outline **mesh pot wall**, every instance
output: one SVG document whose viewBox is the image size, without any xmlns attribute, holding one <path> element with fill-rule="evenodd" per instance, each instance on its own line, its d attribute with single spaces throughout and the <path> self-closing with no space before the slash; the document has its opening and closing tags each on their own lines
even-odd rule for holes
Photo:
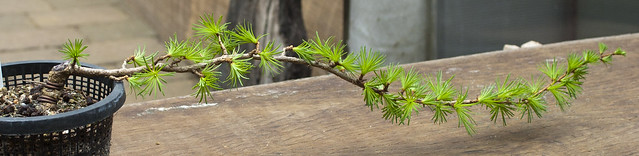
<svg viewBox="0 0 639 156">
<path fill-rule="evenodd" d="M 100 101 L 81 109 L 49 116 L 25 117 L 0 117 L 0 155 L 109 155 L 111 132 L 113 115 L 123 104 L 125 100 L 125 96 L 123 84 L 104 77 L 93 77 L 73 76 L 69 77 L 66 87 L 82 91 L 93 98 Z M 2 72 L 5 87 L 27 84 L 25 80 L 42 82 L 47 79 L 48 73 L 52 67 L 61 63 L 60 61 L 26 61 L 2 64 Z M 93 68 L 100 68 L 98 66 L 82 63 L 83 66 Z"/>
</svg>

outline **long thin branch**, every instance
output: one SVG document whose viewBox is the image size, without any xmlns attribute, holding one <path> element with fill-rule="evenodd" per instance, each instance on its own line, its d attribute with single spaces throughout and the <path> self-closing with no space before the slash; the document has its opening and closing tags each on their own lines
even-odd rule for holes
<svg viewBox="0 0 639 156">
<path fill-rule="evenodd" d="M 364 84 L 348 74 L 332 68 L 328 64 L 316 61 L 307 62 L 304 60 L 299 58 L 286 56 L 275 56 L 274 59 L 285 62 L 288 62 L 298 64 L 304 64 L 320 68 L 333 74 L 355 85 L 363 88 Z M 84 67 L 80 67 L 75 69 L 74 73 L 79 75 L 88 76 L 112 76 L 119 77 L 127 75 L 130 75 L 148 70 L 146 66 L 142 66 L 133 68 L 113 69 L 96 69 Z M 193 64 L 186 66 L 166 66 L 169 64 L 162 63 L 158 63 L 154 66 L 159 67 L 165 66 L 162 69 L 162 71 L 167 72 L 180 72 L 178 73 L 192 72 L 193 70 L 203 68 L 211 64 L 216 65 L 220 64 L 224 62 L 229 62 L 234 55 L 223 55 L 213 59 L 208 63 L 201 63 Z M 244 59 L 251 58 L 255 60 L 260 60 L 260 56 L 256 55 L 250 56 L 250 54 L 237 54 L 242 56 L 237 59 Z"/>
<path fill-rule="evenodd" d="M 246 54 L 225 54 L 210 60 L 208 63 L 200 63 L 183 66 L 169 66 L 168 64 L 164 63 L 155 62 L 155 67 L 163 67 L 161 71 L 168 72 L 174 72 L 183 73 L 190 72 L 196 74 L 196 71 L 209 65 L 218 65 L 225 62 L 231 62 L 233 58 L 240 59 L 246 59 L 250 58 L 254 60 L 260 60 L 260 56 L 252 53 L 248 53 Z M 335 69 L 329 64 L 317 61 L 308 61 L 298 58 L 281 55 L 279 56 L 274 56 L 273 59 L 284 62 L 308 65 L 327 71 L 350 83 L 355 85 L 363 89 L 366 81 L 356 76 L 352 76 L 345 72 Z M 130 75 L 148 70 L 146 66 L 139 66 L 141 67 L 116 69 L 96 69 L 83 67 L 69 68 L 74 70 L 72 72 L 78 75 L 89 76 L 104 76 L 112 78 L 117 78 L 113 80 L 121 80 L 129 75 Z M 566 76 L 576 71 L 574 70 L 563 73 L 557 80 L 551 80 L 552 82 L 537 92 L 536 92 L 535 96 L 547 91 L 549 87 L 560 81 Z M 460 103 L 462 104 L 470 104 L 479 102 L 478 98 L 471 100 L 465 100 Z M 448 101 L 441 101 L 445 105 L 453 106 L 458 102 L 454 100 Z M 380 90 L 373 88 L 375 92 L 381 95 L 385 94 L 389 91 L 384 90 Z M 226 52 L 226 48 L 220 42 L 222 51 Z M 292 46 L 284 48 L 285 51 L 292 50 Z M 415 102 L 425 105 L 427 105 L 419 100 Z M 610 54 L 606 55 L 602 55 L 601 58 L 611 55 L 616 55 L 614 54 Z M 516 102 L 506 102 L 505 104 L 512 104 Z M 404 98 L 400 97 L 394 100 L 401 100 Z M 237 55 L 242 55 L 238 57 Z"/>
<path fill-rule="evenodd" d="M 331 73 L 348 82 L 361 88 L 364 88 L 365 81 L 359 79 L 358 77 L 352 76 L 345 72 L 335 69 L 329 64 L 317 61 L 306 61 L 299 58 L 282 55 L 278 56 L 274 56 L 273 59 L 284 62 L 308 65 L 319 68 Z M 115 80 L 123 80 L 122 77 L 127 78 L 127 76 L 136 73 L 141 73 L 149 69 L 145 66 L 141 66 L 139 67 L 115 69 L 98 69 L 83 67 L 75 68 L 74 73 L 78 75 L 87 76 L 104 76 L 109 77 Z M 210 65 L 217 65 L 226 62 L 230 62 L 235 55 L 222 55 L 211 60 L 207 63 L 200 63 L 183 66 L 168 66 L 168 64 L 156 62 L 155 66 L 160 67 L 164 66 L 161 71 L 168 72 L 176 72 L 181 73 L 192 72 Z M 251 58 L 255 60 L 260 60 L 260 55 L 253 55 L 249 54 L 235 54 L 240 56 L 236 59 L 244 59 Z M 453 106 L 457 101 L 443 101 L 445 104 Z M 462 103 L 475 103 L 476 100 L 467 100 Z M 374 90 L 380 94 L 384 94 L 387 91 L 378 90 Z M 284 50 L 289 50 L 293 48 L 289 46 Z"/>
</svg>

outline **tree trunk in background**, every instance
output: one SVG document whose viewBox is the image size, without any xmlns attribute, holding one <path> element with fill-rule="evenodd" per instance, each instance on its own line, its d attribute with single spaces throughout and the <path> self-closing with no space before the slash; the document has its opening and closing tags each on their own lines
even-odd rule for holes
<svg viewBox="0 0 639 156">
<path fill-rule="evenodd" d="M 280 49 L 289 45 L 299 45 L 307 38 L 301 11 L 301 0 L 232 0 L 230 3 L 227 22 L 230 22 L 229 29 L 233 29 L 238 25 L 247 22 L 252 24 L 255 35 L 265 34 L 269 34 L 260 40 L 262 50 L 268 42 L 272 42 L 276 45 L 281 45 Z M 244 85 L 248 85 L 261 84 L 299 78 L 307 77 L 311 75 L 311 70 L 308 66 L 285 63 L 283 71 L 278 75 L 273 76 L 269 73 L 262 73 L 259 67 L 254 68 L 250 75 L 250 80 L 244 81 Z M 253 45 L 245 45 L 240 48 L 247 51 L 256 47 Z M 287 56 L 298 57 L 293 51 L 286 52 Z M 223 73 L 222 76 L 226 77 L 229 73 Z M 253 61 L 256 66 L 260 61 Z M 227 70 L 228 66 L 221 68 Z"/>
<path fill-rule="evenodd" d="M 379 51 L 387 56 L 386 63 L 404 63 L 417 62 L 435 58 L 434 45 L 434 20 L 431 14 L 433 0 L 405 0 L 399 1 L 377 0 L 350 0 L 349 9 L 349 19 L 347 24 L 348 28 L 348 43 L 349 51 L 354 52 L 358 52 L 361 46 L 365 46 L 374 50 Z"/>
</svg>

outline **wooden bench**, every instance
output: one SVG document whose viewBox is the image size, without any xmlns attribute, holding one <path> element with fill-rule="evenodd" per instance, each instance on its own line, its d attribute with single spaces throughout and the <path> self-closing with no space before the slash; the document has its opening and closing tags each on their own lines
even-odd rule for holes
<svg viewBox="0 0 639 156">
<path fill-rule="evenodd" d="M 517 114 L 506 126 L 490 121 L 489 112 L 480 106 L 473 107 L 473 115 L 477 122 L 478 135 L 470 137 L 463 128 L 458 128 L 456 114 L 449 115 L 448 123 L 438 125 L 431 122 L 432 112 L 426 108 L 413 118 L 410 125 L 399 126 L 384 120 L 380 109 L 371 110 L 364 105 L 361 89 L 332 75 L 214 92 L 215 100 L 200 104 L 194 97 L 188 96 L 124 105 L 115 116 L 111 151 L 113 155 L 335 155 L 435 155 L 488 154 L 504 155 L 515 154 L 548 155 L 586 154 L 591 155 L 639 155 L 639 87 L 639 34 L 625 35 L 548 44 L 540 47 L 494 52 L 408 64 L 403 66 L 412 67 L 423 73 L 433 74 L 441 70 L 446 77 L 455 75 L 454 84 L 458 87 L 469 87 L 469 96 L 478 96 L 480 88 L 512 74 L 517 77 L 530 78 L 531 74 L 538 75 L 542 73 L 537 70 L 540 64 L 553 59 L 565 60 L 568 54 L 588 49 L 597 50 L 599 41 L 607 44 L 610 51 L 620 47 L 628 52 L 628 57 L 616 57 L 612 65 L 600 65 L 592 66 L 583 86 L 584 90 L 568 111 L 562 113 L 549 95 L 548 110 L 541 119 L 535 118 L 531 124 Z"/>
</svg>

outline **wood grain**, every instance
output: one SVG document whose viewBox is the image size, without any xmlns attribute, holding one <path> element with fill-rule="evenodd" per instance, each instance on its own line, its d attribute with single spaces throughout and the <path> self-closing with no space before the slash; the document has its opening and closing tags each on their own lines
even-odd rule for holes
<svg viewBox="0 0 639 156">
<path fill-rule="evenodd" d="M 468 136 L 463 128 L 458 128 L 455 115 L 449 116 L 449 122 L 437 126 L 431 122 L 432 113 L 427 109 L 421 110 L 419 115 L 415 116 L 409 126 L 398 126 L 382 119 L 380 110 L 370 111 L 364 104 L 360 89 L 334 76 L 323 76 L 271 84 L 214 92 L 216 99 L 208 104 L 197 104 L 197 99 L 187 96 L 125 105 L 115 116 L 111 151 L 113 155 L 334 155 L 499 155 L 509 154 L 560 155 L 639 155 L 639 98 L 638 94 L 639 62 L 639 34 L 626 35 L 549 44 L 541 47 L 508 51 L 500 51 L 403 65 L 413 67 L 423 73 L 433 74 L 440 70 L 447 76 L 455 75 L 454 85 L 470 88 L 470 96 L 477 96 L 480 88 L 508 75 L 528 78 L 532 74 L 541 74 L 536 69 L 540 63 L 554 58 L 563 59 L 571 52 L 580 52 L 586 49 L 597 49 L 597 42 L 606 43 L 610 49 L 621 47 L 628 51 L 628 57 L 616 57 L 612 65 L 602 65 L 592 66 L 584 85 L 584 91 L 567 112 L 561 112 L 550 99 L 549 110 L 542 119 L 536 119 L 531 123 L 515 118 L 505 127 L 489 120 L 488 111 L 479 107 L 472 108 L 477 124 L 478 134 L 472 137 Z"/>
</svg>

